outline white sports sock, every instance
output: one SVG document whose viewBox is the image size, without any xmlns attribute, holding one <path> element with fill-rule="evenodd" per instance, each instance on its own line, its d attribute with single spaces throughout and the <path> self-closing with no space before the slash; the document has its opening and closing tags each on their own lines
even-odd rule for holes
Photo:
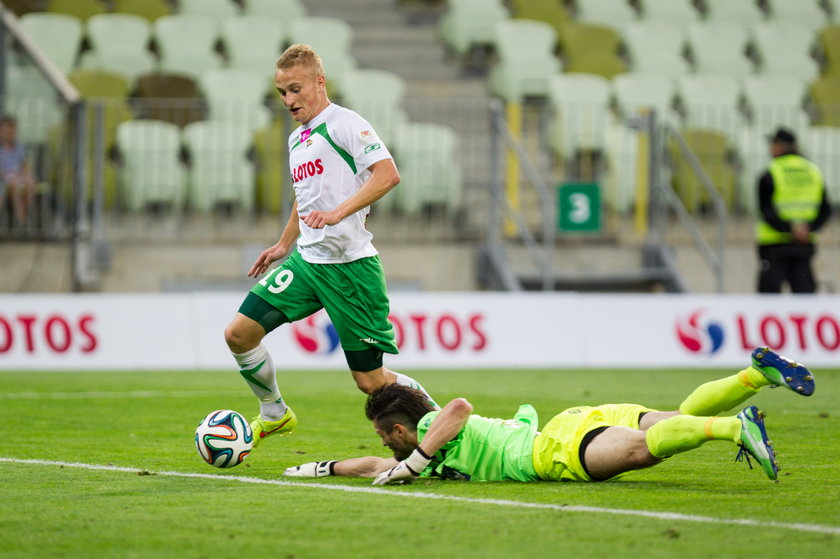
<svg viewBox="0 0 840 559">
<path fill-rule="evenodd" d="M 396 378 L 395 382 L 398 384 L 404 385 L 421 391 L 426 397 L 428 401 L 434 408 L 439 410 L 440 408 L 437 404 L 421 384 L 414 379 L 404 374 L 392 371 Z"/>
<path fill-rule="evenodd" d="M 240 373 L 247 382 L 253 393 L 260 401 L 261 416 L 264 420 L 277 421 L 282 418 L 286 411 L 287 406 L 282 399 L 276 380 L 276 371 L 273 361 L 264 344 L 260 343 L 255 349 L 242 353 L 233 355 L 240 368 Z"/>
</svg>

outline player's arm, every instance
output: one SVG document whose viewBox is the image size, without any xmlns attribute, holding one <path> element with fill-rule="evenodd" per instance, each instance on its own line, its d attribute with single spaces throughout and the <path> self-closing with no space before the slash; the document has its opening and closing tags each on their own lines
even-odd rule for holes
<svg viewBox="0 0 840 559">
<path fill-rule="evenodd" d="M 248 273 L 249 277 L 258 277 L 264 274 L 272 263 L 288 255 L 300 234 L 300 218 L 297 209 L 297 201 L 295 201 L 292 208 L 290 216 L 278 242 L 263 251 L 252 266 Z"/>
<path fill-rule="evenodd" d="M 331 211 L 313 211 L 301 217 L 304 223 L 310 227 L 318 229 L 328 225 L 334 225 L 346 217 L 370 205 L 381 198 L 400 182 L 400 176 L 393 159 L 384 159 L 374 163 L 368 168 L 372 173 L 359 190 Z"/>
<path fill-rule="evenodd" d="M 473 406 L 464 398 L 456 398 L 445 405 L 432 422 L 421 444 L 412 453 L 408 458 L 400 462 L 390 469 L 379 474 L 374 481 L 373 485 L 380 485 L 410 482 L 417 478 L 428 465 L 432 457 L 447 443 L 457 436 L 467 422 L 473 410 Z"/>
<path fill-rule="evenodd" d="M 284 475 L 292 477 L 316 477 L 333 476 L 356 477 L 374 477 L 398 464 L 397 459 L 368 456 L 337 461 L 335 460 L 308 463 L 286 469 Z"/>
</svg>

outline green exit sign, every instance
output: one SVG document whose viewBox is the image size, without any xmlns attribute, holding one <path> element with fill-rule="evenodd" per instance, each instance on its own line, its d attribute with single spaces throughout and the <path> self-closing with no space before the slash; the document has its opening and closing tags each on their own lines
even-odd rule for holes
<svg viewBox="0 0 840 559">
<path fill-rule="evenodd" d="M 566 183 L 558 186 L 557 198 L 558 202 L 558 227 L 559 231 L 582 232 L 596 232 L 601 230 L 601 202 L 600 189 L 596 183 Z"/>
</svg>

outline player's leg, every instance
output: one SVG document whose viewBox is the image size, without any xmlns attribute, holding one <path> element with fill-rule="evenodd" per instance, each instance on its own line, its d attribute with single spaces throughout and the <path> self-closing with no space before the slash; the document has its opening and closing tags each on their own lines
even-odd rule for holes
<svg viewBox="0 0 840 559">
<path fill-rule="evenodd" d="M 799 394 L 810 396 L 814 391 L 814 375 L 804 366 L 784 357 L 767 347 L 759 347 L 752 352 L 752 361 L 750 366 L 734 375 L 706 383 L 698 387 L 680 404 L 679 410 L 682 414 L 701 416 L 716 415 L 738 406 L 766 386 L 784 386 Z"/>
<path fill-rule="evenodd" d="M 239 368 L 240 374 L 260 403 L 260 413 L 252 422 L 251 426 L 254 433 L 254 445 L 259 445 L 265 437 L 274 434 L 287 434 L 292 432 L 298 423 L 293 411 L 286 404 L 281 395 L 277 382 L 275 365 L 271 356 L 262 342 L 266 332 L 264 327 L 258 322 L 239 312 L 225 330 L 225 338 Z M 253 301 L 246 301 L 243 305 L 245 312 L 253 308 Z M 249 297 L 259 298 L 249 293 Z"/>
<path fill-rule="evenodd" d="M 283 435 L 291 433 L 297 425 L 297 417 L 282 397 L 278 387 L 276 367 L 272 358 L 262 341 L 266 334 L 285 323 L 305 317 L 321 308 L 308 285 L 305 272 L 300 268 L 302 260 L 296 251 L 280 266 L 271 270 L 253 287 L 240 307 L 239 312 L 225 331 L 225 338 L 240 369 L 240 373 L 260 403 L 260 412 L 251 423 L 256 447 L 267 436 L 276 434 Z"/>
<path fill-rule="evenodd" d="M 583 466 L 593 480 L 606 480 L 626 472 L 653 466 L 662 460 L 651 453 L 646 443 L 644 432 L 626 427 L 613 426 L 605 429 L 598 434 L 586 444 L 583 454 Z"/>
<path fill-rule="evenodd" d="M 778 467 L 772 447 L 765 430 L 763 419 L 764 414 L 753 405 L 741 411 L 737 416 L 721 417 L 701 417 L 678 414 L 664 417 L 668 414 L 647 414 L 640 423 L 646 446 L 651 456 L 659 461 L 674 455 L 694 449 L 711 440 L 728 440 L 738 444 L 740 448 L 737 459 L 741 459 L 745 453 L 757 459 L 770 479 L 776 479 Z"/>
<path fill-rule="evenodd" d="M 383 353 L 398 354 L 394 327 L 388 319 L 390 306 L 386 291 L 384 278 L 379 257 L 370 257 L 339 265 L 324 266 L 319 268 L 318 292 L 337 332 L 347 360 L 348 366 L 359 389 L 368 394 L 380 386 L 394 382 L 415 388 L 425 393 L 431 403 L 438 407 L 419 382 L 409 376 L 389 370 L 383 366 Z"/>
<path fill-rule="evenodd" d="M 581 466 L 592 480 L 604 480 L 628 471 L 645 468 L 656 464 L 662 459 L 652 455 L 647 444 L 644 431 L 654 424 L 679 415 L 677 411 L 660 411 L 633 404 L 609 404 L 594 407 L 581 422 L 582 428 L 587 433 L 578 441 L 573 444 L 578 447 L 578 455 Z"/>
<path fill-rule="evenodd" d="M 377 349 L 369 349 L 358 351 L 344 351 L 352 375 L 359 389 L 364 393 L 369 394 L 378 387 L 387 384 L 395 383 L 407 386 L 418 390 L 424 394 L 432 406 L 439 410 L 439 407 L 420 383 L 407 375 L 389 370 L 382 363 L 382 352 Z"/>
</svg>

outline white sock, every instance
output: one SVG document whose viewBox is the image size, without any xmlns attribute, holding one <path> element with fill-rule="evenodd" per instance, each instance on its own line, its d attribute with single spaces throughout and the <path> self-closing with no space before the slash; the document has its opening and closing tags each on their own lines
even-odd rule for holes
<svg viewBox="0 0 840 559">
<path fill-rule="evenodd" d="M 281 419 L 286 412 L 287 406 L 282 399 L 276 380 L 276 370 L 272 359 L 265 346 L 261 342 L 255 349 L 242 353 L 233 355 L 240 368 L 240 373 L 247 382 L 253 393 L 260 401 L 260 408 L 261 416 L 264 420 L 277 421 Z"/>
<path fill-rule="evenodd" d="M 425 389 L 423 388 L 421 384 L 414 379 L 404 374 L 392 371 L 396 377 L 395 383 L 404 385 L 421 391 L 426 397 L 428 401 L 435 409 L 439 410 L 440 408 Z"/>
</svg>

